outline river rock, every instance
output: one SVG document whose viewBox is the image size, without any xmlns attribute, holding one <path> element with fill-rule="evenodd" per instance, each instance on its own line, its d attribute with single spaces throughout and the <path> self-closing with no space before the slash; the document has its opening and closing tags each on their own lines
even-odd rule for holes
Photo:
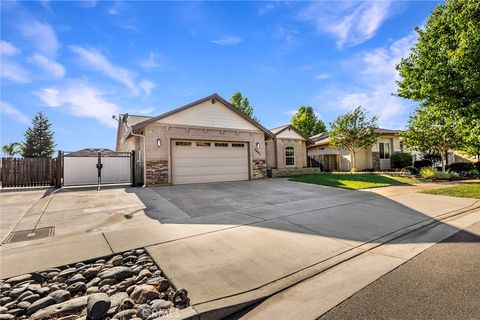
<svg viewBox="0 0 480 320">
<path fill-rule="evenodd" d="M 30 317 L 31 320 L 40 320 L 46 318 L 57 318 L 63 316 L 74 314 L 80 312 L 87 304 L 87 296 L 84 296 L 76 298 L 61 303 L 59 304 L 55 304 L 41 310 L 39 310 Z"/>
<path fill-rule="evenodd" d="M 27 310 L 27 315 L 31 315 L 38 311 L 38 310 L 43 309 L 55 304 L 55 300 L 54 298 L 50 296 L 46 296 L 46 297 L 38 299 L 33 303 L 31 305 Z"/>
<path fill-rule="evenodd" d="M 174 306 L 172 302 L 160 299 L 156 299 L 152 301 L 151 300 L 150 305 L 151 309 L 158 310 L 156 311 L 163 309 L 168 309 Z"/>
<path fill-rule="evenodd" d="M 142 303 L 159 298 L 159 294 L 155 287 L 151 285 L 144 284 L 142 285 L 136 286 L 132 293 L 130 295 L 133 300 L 138 303 Z"/>
<path fill-rule="evenodd" d="M 56 303 L 60 303 L 68 300 L 71 299 L 71 294 L 69 291 L 65 290 L 56 290 L 48 295 L 54 299 Z"/>
<path fill-rule="evenodd" d="M 124 300 L 129 298 L 128 294 L 124 292 L 118 292 L 110 297 L 111 303 L 111 308 L 115 307 L 115 308 L 119 306 Z"/>
<path fill-rule="evenodd" d="M 113 318 L 115 319 L 126 320 L 131 319 L 136 316 L 136 311 L 132 309 L 128 309 L 130 310 L 124 310 L 117 313 Z"/>
<path fill-rule="evenodd" d="M 40 299 L 40 295 L 38 294 L 32 294 L 28 296 L 27 296 L 22 299 L 18 299 L 22 301 L 22 302 L 25 301 L 31 303 L 35 302 L 36 300 Z"/>
<path fill-rule="evenodd" d="M 133 274 L 131 269 L 128 267 L 121 266 L 117 266 L 109 269 L 100 273 L 99 276 L 103 281 L 103 279 L 112 278 L 118 280 L 122 280 L 129 277 Z"/>
<path fill-rule="evenodd" d="M 22 275 L 10 278 L 9 279 L 4 282 L 11 285 L 12 285 L 26 281 L 32 279 L 32 275 L 30 274 L 25 274 L 23 275 Z"/>
<path fill-rule="evenodd" d="M 113 265 L 114 266 L 118 266 L 122 265 L 123 261 L 123 257 L 121 255 L 117 255 L 113 257 L 108 261 L 108 263 Z"/>
<path fill-rule="evenodd" d="M 70 285 L 77 282 L 86 282 L 86 280 L 84 276 L 80 274 L 77 274 L 73 276 L 65 281 L 66 284 L 69 285 Z"/>
<path fill-rule="evenodd" d="M 69 286 L 68 286 L 66 290 L 70 292 L 73 296 L 74 295 L 79 292 L 85 292 L 87 288 L 86 289 L 86 284 L 83 282 L 78 282 L 74 283 Z"/>
<path fill-rule="evenodd" d="M 97 294 L 92 294 L 88 296 L 87 303 L 87 318 L 93 320 L 100 320 L 104 318 L 111 305 L 111 301 L 107 294 L 103 293 L 95 293 Z"/>
<path fill-rule="evenodd" d="M 11 314 L 0 314 L 0 320 L 14 320 L 15 318 L 15 316 Z"/>
<path fill-rule="evenodd" d="M 169 284 L 168 280 L 160 276 L 158 277 L 152 278 L 147 281 L 146 283 L 150 285 L 152 285 L 159 291 L 163 291 L 169 288 Z"/>
</svg>

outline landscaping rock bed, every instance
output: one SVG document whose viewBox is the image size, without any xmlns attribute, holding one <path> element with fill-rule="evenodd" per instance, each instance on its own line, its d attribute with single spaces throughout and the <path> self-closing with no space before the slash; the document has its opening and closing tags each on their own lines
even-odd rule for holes
<svg viewBox="0 0 480 320">
<path fill-rule="evenodd" d="M 107 318 L 120 319 L 139 319 L 148 320 L 172 314 L 188 306 L 189 302 L 186 289 L 176 290 L 164 276 L 144 249 L 138 249 L 92 261 L 83 262 L 10 278 L 0 281 L 1 294 L 0 299 L 0 320 L 7 319 L 30 319 L 34 320 L 53 319 L 83 319 L 98 320 Z"/>
</svg>

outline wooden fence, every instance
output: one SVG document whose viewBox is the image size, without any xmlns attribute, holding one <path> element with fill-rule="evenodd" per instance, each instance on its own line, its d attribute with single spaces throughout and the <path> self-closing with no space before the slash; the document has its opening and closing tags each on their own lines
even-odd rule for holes
<svg viewBox="0 0 480 320">
<path fill-rule="evenodd" d="M 43 158 L 2 158 L 1 169 L 1 175 L 2 187 L 21 187 L 44 186 L 52 186 L 56 184 L 57 171 L 57 159 Z"/>
</svg>

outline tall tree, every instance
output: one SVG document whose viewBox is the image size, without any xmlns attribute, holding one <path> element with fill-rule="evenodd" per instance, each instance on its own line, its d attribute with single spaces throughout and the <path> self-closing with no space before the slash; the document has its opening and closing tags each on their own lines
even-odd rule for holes
<svg viewBox="0 0 480 320">
<path fill-rule="evenodd" d="M 447 118 L 440 113 L 434 113 L 428 107 L 427 109 L 419 108 L 410 118 L 407 130 L 401 133 L 405 145 L 412 150 L 417 150 L 425 154 L 433 154 L 437 153 L 441 156 L 442 164 L 442 170 L 445 171 L 448 150 L 457 148 L 461 142 L 461 141 L 457 127 L 450 122 L 445 120 Z"/>
<path fill-rule="evenodd" d="M 356 155 L 359 149 L 369 147 L 378 141 L 377 124 L 378 116 L 375 116 L 370 119 L 368 119 L 364 110 L 359 106 L 349 113 L 337 117 L 336 120 L 330 123 L 330 127 L 331 129 L 329 133 L 330 145 L 337 148 L 346 148 L 350 152 L 352 159 L 352 171 L 356 171 Z"/>
<path fill-rule="evenodd" d="M 454 125 L 462 133 L 460 149 L 469 150 L 477 144 L 480 131 L 480 1 L 468 0 L 447 0 L 444 5 L 437 6 L 428 19 L 423 29 L 415 28 L 418 35 L 418 43 L 413 47 L 409 56 L 401 61 L 397 66 L 401 79 L 397 83 L 398 87 L 397 94 L 402 97 L 420 102 L 422 110 L 442 115 L 445 124 Z"/>
<path fill-rule="evenodd" d="M 254 109 L 253 106 L 251 106 L 248 98 L 243 96 L 241 92 L 237 92 L 232 95 L 232 96 L 230 100 L 231 103 L 237 108 L 245 114 L 251 118 L 258 122 L 258 118 L 255 117 L 253 113 Z"/>
<path fill-rule="evenodd" d="M 21 143 L 17 142 L 12 142 L 8 144 L 3 146 L 2 149 L 3 153 L 8 156 L 10 157 L 14 157 L 16 154 L 20 154 L 23 146 Z"/>
<path fill-rule="evenodd" d="M 327 131 L 325 125 L 322 120 L 319 119 L 311 106 L 301 106 L 294 116 L 292 117 L 291 122 L 292 125 L 301 132 L 308 137 Z"/>
<path fill-rule="evenodd" d="M 55 144 L 53 137 L 54 134 L 51 130 L 51 124 L 50 122 L 43 112 L 38 112 L 34 117 L 32 121 L 32 126 L 26 130 L 25 135 L 25 140 L 23 144 L 22 153 L 23 157 L 27 158 L 30 157 L 45 157 L 49 158 L 53 156 Z"/>
</svg>

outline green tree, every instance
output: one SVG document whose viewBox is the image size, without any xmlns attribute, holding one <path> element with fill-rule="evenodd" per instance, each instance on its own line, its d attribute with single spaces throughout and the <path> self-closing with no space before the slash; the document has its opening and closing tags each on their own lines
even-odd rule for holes
<svg viewBox="0 0 480 320">
<path fill-rule="evenodd" d="M 250 104 L 249 100 L 247 97 L 243 97 L 241 92 L 237 92 L 232 95 L 232 96 L 230 100 L 231 103 L 237 108 L 245 114 L 254 120 L 258 122 L 259 122 L 258 118 L 255 117 L 253 113 L 254 109 Z"/>
<path fill-rule="evenodd" d="M 468 0 L 447 0 L 444 5 L 437 6 L 431 14 L 423 29 L 415 28 L 418 35 L 418 43 L 412 48 L 409 56 L 403 59 L 397 66 L 401 79 L 397 83 L 398 87 L 397 94 L 402 97 L 420 102 L 423 111 L 441 115 L 445 124 L 455 126 L 462 135 L 460 139 L 463 145 L 457 146 L 463 150 L 470 150 L 477 145 L 480 133 L 480 1 Z"/>
<path fill-rule="evenodd" d="M 32 157 L 45 157 L 49 158 L 53 156 L 55 144 L 53 137 L 54 134 L 51 130 L 51 124 L 50 122 L 43 112 L 38 112 L 34 117 L 32 121 L 32 126 L 26 130 L 25 135 L 25 140 L 23 144 L 22 153 L 23 157 L 27 158 Z"/>
<path fill-rule="evenodd" d="M 330 123 L 330 127 L 331 129 L 329 133 L 330 145 L 337 148 L 345 148 L 350 152 L 352 159 L 352 171 L 356 171 L 356 155 L 359 149 L 369 147 L 378 141 L 377 124 L 378 116 L 375 116 L 368 120 L 364 110 L 359 106 L 349 113 L 337 117 L 336 120 Z"/>
<path fill-rule="evenodd" d="M 292 125 L 301 132 L 308 137 L 327 131 L 325 125 L 317 116 L 311 106 L 301 106 L 294 116 L 292 117 L 291 122 Z"/>
<path fill-rule="evenodd" d="M 417 150 L 424 154 L 439 154 L 442 162 L 442 169 L 444 172 L 447 159 L 447 154 L 448 150 L 457 148 L 461 142 L 458 131 L 455 125 L 450 122 L 445 120 L 445 116 L 439 113 L 431 112 L 430 108 L 419 108 L 410 118 L 407 130 L 401 133 L 405 145 L 411 150 Z"/>
<path fill-rule="evenodd" d="M 17 142 L 12 142 L 8 144 L 3 146 L 2 149 L 3 153 L 9 157 L 13 157 L 17 154 L 20 154 L 23 146 L 21 143 Z"/>
</svg>

